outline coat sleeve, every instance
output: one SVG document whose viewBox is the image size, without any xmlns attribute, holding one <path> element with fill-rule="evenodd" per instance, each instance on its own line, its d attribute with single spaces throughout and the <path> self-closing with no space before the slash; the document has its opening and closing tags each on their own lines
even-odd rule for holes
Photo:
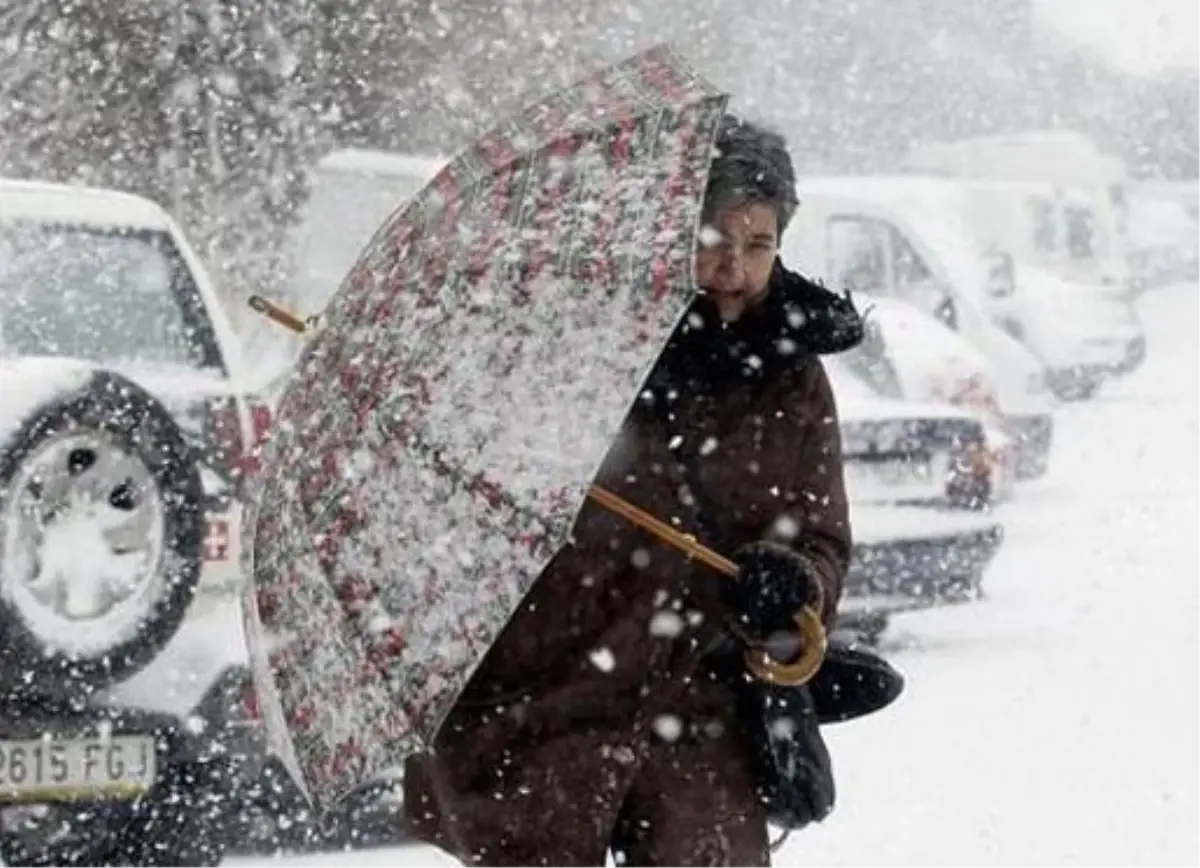
<svg viewBox="0 0 1200 868">
<path fill-rule="evenodd" d="M 808 560 L 814 574 L 819 577 L 823 590 L 822 618 L 828 628 L 836 615 L 850 558 L 852 540 L 845 484 L 841 436 L 835 399 L 829 379 L 819 359 L 814 359 L 802 381 L 796 413 L 804 422 L 799 438 L 799 452 L 785 496 L 789 504 L 782 518 L 770 530 L 768 538 L 787 543 Z"/>
</svg>

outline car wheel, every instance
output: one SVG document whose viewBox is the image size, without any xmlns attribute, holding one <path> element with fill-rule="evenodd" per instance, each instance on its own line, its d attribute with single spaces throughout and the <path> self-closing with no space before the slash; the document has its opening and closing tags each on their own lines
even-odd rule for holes
<svg viewBox="0 0 1200 868">
<path fill-rule="evenodd" d="M 21 419 L 0 442 L 0 677 L 0 686 L 12 699 L 68 696 L 100 688 L 132 675 L 153 659 L 178 630 L 199 581 L 204 531 L 203 490 L 198 468 L 183 436 L 165 407 L 133 382 L 109 372 L 97 371 L 84 383 L 45 402 Z"/>
<path fill-rule="evenodd" d="M 1060 400 L 1067 402 L 1087 401 L 1094 396 L 1100 385 L 1099 380 L 1094 376 L 1068 370 L 1054 372 L 1048 378 L 1048 384 L 1053 394 Z"/>
</svg>

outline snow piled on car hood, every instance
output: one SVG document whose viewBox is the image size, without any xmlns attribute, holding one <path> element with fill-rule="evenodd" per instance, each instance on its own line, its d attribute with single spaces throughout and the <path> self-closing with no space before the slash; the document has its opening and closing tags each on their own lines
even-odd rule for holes
<svg viewBox="0 0 1200 868">
<path fill-rule="evenodd" d="M 110 370 L 135 382 L 169 407 L 209 398 L 232 396 L 234 391 L 229 380 L 221 372 L 211 369 L 199 369 L 177 364 L 126 363 L 108 366 Z"/>
<path fill-rule="evenodd" d="M 35 411 L 63 393 L 85 388 L 94 369 L 93 365 L 79 360 L 58 358 L 0 358 L 0 448 Z"/>
<path fill-rule="evenodd" d="M 232 396 L 235 391 L 227 377 L 217 370 L 192 368 L 186 365 L 136 362 L 112 364 L 101 364 L 81 359 L 46 356 L 0 358 L 0 432 L 6 431 L 5 422 L 14 428 L 34 410 L 55 396 L 84 386 L 93 371 L 109 370 L 134 382 L 166 405 L 173 407 L 182 403 L 214 397 Z"/>
<path fill-rule="evenodd" d="M 973 412 L 945 403 L 912 401 L 879 397 L 865 398 L 855 394 L 842 395 L 835 386 L 835 397 L 839 419 L 841 423 L 858 422 L 938 420 L 975 420 L 979 417 Z"/>
</svg>

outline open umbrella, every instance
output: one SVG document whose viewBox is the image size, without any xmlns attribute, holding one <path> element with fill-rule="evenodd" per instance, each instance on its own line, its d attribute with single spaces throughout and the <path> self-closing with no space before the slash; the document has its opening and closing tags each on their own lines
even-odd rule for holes
<svg viewBox="0 0 1200 868">
<path fill-rule="evenodd" d="M 714 137 L 727 98 L 662 48 L 655 48 L 560 91 L 493 130 L 453 161 L 379 229 L 326 308 L 284 391 L 246 528 L 252 588 L 246 599 L 247 629 L 269 742 L 318 805 L 327 806 L 429 744 L 463 687 L 534 581 L 566 538 L 589 485 L 647 373 L 692 296 L 692 258 Z"/>
</svg>

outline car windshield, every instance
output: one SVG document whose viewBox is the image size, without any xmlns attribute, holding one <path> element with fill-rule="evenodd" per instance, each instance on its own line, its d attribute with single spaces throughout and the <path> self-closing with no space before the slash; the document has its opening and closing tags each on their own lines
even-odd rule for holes
<svg viewBox="0 0 1200 868">
<path fill-rule="evenodd" d="M 868 316 L 864 324 L 864 339 L 862 343 L 848 351 L 834 355 L 825 356 L 822 360 L 834 391 L 839 401 L 862 403 L 880 398 L 903 399 L 903 393 L 897 373 L 888 355 L 881 328 Z"/>
<path fill-rule="evenodd" d="M 883 398 L 898 400 L 903 396 L 895 371 L 887 358 L 876 354 L 868 347 L 859 346 L 839 355 L 828 355 L 821 359 L 834 392 L 840 402 L 853 403 L 865 403 Z"/>
<path fill-rule="evenodd" d="M 106 364 L 137 362 L 180 364 L 195 368 L 223 368 L 214 333 L 190 270 L 166 232 L 128 231 L 27 222 L 0 223 L 0 354 L 66 356 Z"/>
</svg>

